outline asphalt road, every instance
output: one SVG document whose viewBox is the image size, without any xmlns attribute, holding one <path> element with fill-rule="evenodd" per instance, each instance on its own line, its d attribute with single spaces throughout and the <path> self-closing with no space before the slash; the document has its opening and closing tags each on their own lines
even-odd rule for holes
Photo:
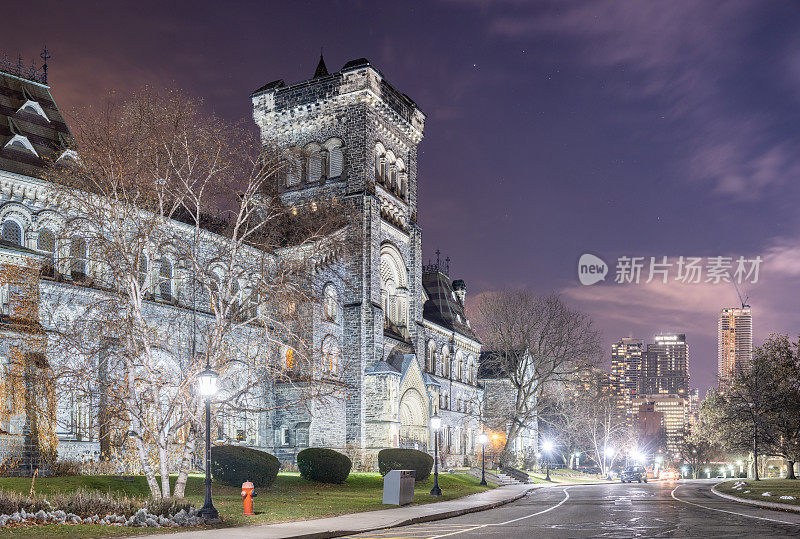
<svg viewBox="0 0 800 539">
<path fill-rule="evenodd" d="M 652 482 L 645 484 L 622 484 L 580 485 L 540 488 L 518 501 L 496 509 L 431 523 L 396 528 L 352 536 L 364 539 L 389 539 L 396 538 L 433 539 L 447 537 L 460 538 L 573 538 L 596 537 L 622 538 L 635 537 L 758 537 L 800 537 L 800 514 L 759 508 L 722 499 L 709 491 L 716 480 L 683 480 L 674 482 Z"/>
</svg>

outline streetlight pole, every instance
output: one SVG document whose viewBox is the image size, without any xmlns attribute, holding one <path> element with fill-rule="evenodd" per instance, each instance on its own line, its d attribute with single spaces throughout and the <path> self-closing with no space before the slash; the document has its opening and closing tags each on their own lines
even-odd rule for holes
<svg viewBox="0 0 800 539">
<path fill-rule="evenodd" d="M 211 426 L 210 422 L 211 408 L 211 399 L 217 390 L 217 385 L 218 373 L 212 370 L 207 362 L 206 367 L 198 376 L 198 384 L 200 393 L 205 397 L 205 410 L 206 430 L 205 434 L 206 450 L 205 493 L 205 501 L 203 506 L 198 512 L 198 516 L 207 520 L 219 520 L 219 515 L 218 510 L 214 507 L 212 499 L 211 458 L 211 438 L 210 434 Z"/>
<path fill-rule="evenodd" d="M 434 444 L 435 448 L 434 463 L 434 485 L 430 492 L 430 495 L 435 496 L 441 496 L 442 492 L 438 482 L 438 432 L 441 427 L 441 418 L 437 415 L 431 416 L 430 423 L 431 427 L 434 432 Z"/>
<path fill-rule="evenodd" d="M 544 451 L 545 455 L 546 471 L 546 481 L 551 481 L 549 470 L 549 461 L 550 453 L 553 448 L 553 443 L 548 440 L 543 443 L 542 447 Z"/>
<path fill-rule="evenodd" d="M 478 438 L 479 443 L 481 443 L 482 447 L 482 475 L 480 485 L 483 486 L 487 486 L 485 475 L 485 445 L 488 441 L 488 437 L 485 433 L 481 433 Z"/>
</svg>

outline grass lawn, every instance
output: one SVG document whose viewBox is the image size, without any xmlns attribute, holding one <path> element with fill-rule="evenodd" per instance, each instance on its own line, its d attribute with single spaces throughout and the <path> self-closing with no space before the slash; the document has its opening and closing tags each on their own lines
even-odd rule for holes
<svg viewBox="0 0 800 539">
<path fill-rule="evenodd" d="M 782 503 L 796 506 L 800 505 L 800 480 L 776 479 L 771 478 L 758 481 L 748 479 L 732 480 L 719 484 L 716 488 L 719 492 L 732 495 L 743 498 L 778 503 Z M 740 490 L 735 490 L 731 487 L 738 481 L 743 481 L 747 484 Z M 794 496 L 796 500 L 781 500 L 780 496 L 787 495 Z M 765 492 L 769 492 L 772 496 L 761 496 Z M 745 491 L 751 491 L 746 494 Z"/>
<path fill-rule="evenodd" d="M 325 485 L 306 481 L 297 474 L 282 473 L 270 489 L 260 491 L 254 501 L 256 515 L 248 518 L 242 515 L 241 488 L 215 484 L 214 489 L 214 503 L 223 518 L 225 526 L 234 526 L 300 520 L 394 507 L 382 504 L 382 477 L 375 473 L 352 473 L 343 485 Z M 144 477 L 137 476 L 131 483 L 108 476 L 72 476 L 74 477 L 36 478 L 35 488 L 38 495 L 74 490 L 80 487 L 107 492 L 123 492 L 129 495 L 147 496 L 149 492 Z M 180 531 L 181 528 L 154 529 L 83 525 L 49 525 L 0 530 L 0 537 L 40 537 L 44 535 L 54 535 L 62 537 L 102 537 Z M 493 488 L 480 486 L 477 478 L 462 474 L 439 474 L 439 483 L 444 496 L 436 498 L 429 495 L 433 482 L 432 477 L 415 485 L 415 505 L 453 499 Z M 198 507 L 203 506 L 203 477 L 190 475 L 185 496 Z M 30 478 L 0 478 L 0 488 L 28 493 L 30 487 Z"/>
</svg>

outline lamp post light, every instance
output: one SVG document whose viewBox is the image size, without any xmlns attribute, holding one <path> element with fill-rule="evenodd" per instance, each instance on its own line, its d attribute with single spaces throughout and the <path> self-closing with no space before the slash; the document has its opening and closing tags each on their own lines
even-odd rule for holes
<svg viewBox="0 0 800 539">
<path fill-rule="evenodd" d="M 542 448 L 545 454 L 546 472 L 546 481 L 551 481 L 549 470 L 549 457 L 551 452 L 553 448 L 553 443 L 548 440 L 543 442 Z"/>
<path fill-rule="evenodd" d="M 685 466 L 684 465 L 681 469 L 682 474 L 685 479 L 686 477 L 688 472 L 688 468 Z"/>
<path fill-rule="evenodd" d="M 606 472 L 607 477 L 610 477 L 610 470 L 605 470 L 606 466 L 606 458 L 611 458 L 611 464 L 613 464 L 613 459 L 615 452 L 614 448 L 610 446 L 607 446 L 604 451 L 603 458 L 604 472 Z"/>
<path fill-rule="evenodd" d="M 707 478 L 711 479 L 710 478 L 710 476 L 711 470 L 708 468 L 706 468 L 705 471 L 707 474 Z"/>
<path fill-rule="evenodd" d="M 430 425 L 434 433 L 434 444 L 435 448 L 434 465 L 434 485 L 430 492 L 430 495 L 435 496 L 441 496 L 442 492 L 438 482 L 438 432 L 441 427 L 441 418 L 437 415 L 435 415 L 430 418 Z"/>
<path fill-rule="evenodd" d="M 743 472 L 743 462 L 744 461 L 740 460 L 736 462 L 739 468 L 739 474 L 742 474 Z"/>
<path fill-rule="evenodd" d="M 478 438 L 478 442 L 482 445 L 482 476 L 481 481 L 479 484 L 483 486 L 488 486 L 485 477 L 485 446 L 488 441 L 488 437 L 485 433 L 481 433 Z"/>
<path fill-rule="evenodd" d="M 202 508 L 198 512 L 198 516 L 208 520 L 219 520 L 219 515 L 218 511 L 214 506 L 212 500 L 211 457 L 211 438 L 210 434 L 211 428 L 210 420 L 211 410 L 211 399 L 217 392 L 218 373 L 210 368 L 210 366 L 207 362 L 205 369 L 198 376 L 198 389 L 200 393 L 205 399 L 205 410 L 206 430 L 205 434 L 206 450 L 205 493 L 205 502 Z"/>
</svg>

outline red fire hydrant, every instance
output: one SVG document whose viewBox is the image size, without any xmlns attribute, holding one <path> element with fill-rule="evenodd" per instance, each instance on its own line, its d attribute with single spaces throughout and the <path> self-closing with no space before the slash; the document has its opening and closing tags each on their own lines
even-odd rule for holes
<svg viewBox="0 0 800 539">
<path fill-rule="evenodd" d="M 248 481 L 242 484 L 243 508 L 243 514 L 246 516 L 254 516 L 253 507 L 253 498 L 258 495 L 252 482 Z"/>
</svg>

